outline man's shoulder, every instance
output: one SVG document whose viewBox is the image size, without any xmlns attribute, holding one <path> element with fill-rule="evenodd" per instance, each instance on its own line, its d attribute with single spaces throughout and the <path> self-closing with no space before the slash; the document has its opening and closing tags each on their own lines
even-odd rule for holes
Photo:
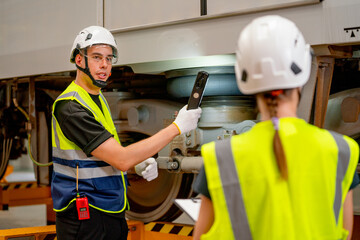
<svg viewBox="0 0 360 240">
<path fill-rule="evenodd" d="M 88 112 L 81 104 L 74 100 L 71 100 L 68 99 L 64 100 L 58 101 L 55 107 L 54 113 L 56 118 L 60 117 L 62 118 L 70 116 L 75 117 L 78 115 L 88 114 Z"/>
</svg>

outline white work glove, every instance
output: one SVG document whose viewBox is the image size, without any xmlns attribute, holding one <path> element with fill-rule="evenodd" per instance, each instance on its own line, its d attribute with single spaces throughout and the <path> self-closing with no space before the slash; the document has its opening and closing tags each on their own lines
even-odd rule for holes
<svg viewBox="0 0 360 240">
<path fill-rule="evenodd" d="M 135 168 L 135 172 L 140 176 L 141 176 L 148 181 L 150 181 L 158 177 L 158 170 L 157 163 L 155 159 L 151 157 L 136 165 Z"/>
<path fill-rule="evenodd" d="M 177 127 L 180 133 L 180 134 L 189 132 L 190 131 L 194 129 L 196 129 L 198 121 L 201 115 L 202 110 L 201 109 L 199 106 L 197 109 L 187 110 L 187 105 L 185 105 L 179 112 L 174 122 L 173 122 Z"/>
</svg>

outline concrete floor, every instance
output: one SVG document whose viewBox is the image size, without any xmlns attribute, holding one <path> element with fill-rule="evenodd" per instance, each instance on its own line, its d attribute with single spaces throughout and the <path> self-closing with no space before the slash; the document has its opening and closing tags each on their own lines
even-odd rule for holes
<svg viewBox="0 0 360 240">
<path fill-rule="evenodd" d="M 28 206 L 10 207 L 9 210 L 4 211 L 0 211 L 0 229 L 7 229 L 27 227 L 42 226 L 46 225 L 46 205 L 31 205 L 33 206 Z"/>
</svg>

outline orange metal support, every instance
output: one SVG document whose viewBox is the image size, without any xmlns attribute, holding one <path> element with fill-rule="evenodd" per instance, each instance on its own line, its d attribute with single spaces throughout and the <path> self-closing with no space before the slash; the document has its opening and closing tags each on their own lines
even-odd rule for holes
<svg viewBox="0 0 360 240">
<path fill-rule="evenodd" d="M 51 198 L 51 191 L 49 186 L 40 186 L 36 184 L 38 183 L 32 182 L 17 182 L 13 183 L 0 184 L 0 210 L 2 210 L 8 206 L 18 206 L 27 205 L 42 204 L 46 204 L 51 203 L 52 199 Z"/>
<path fill-rule="evenodd" d="M 50 226 L 33 227 L 23 228 L 19 228 L 4 230 L 0 230 L 0 240 L 6 240 L 19 237 L 31 237 L 29 236 L 35 237 L 35 240 L 45 240 L 43 239 L 51 240 L 56 239 L 56 230 L 55 225 L 48 225 Z"/>
<path fill-rule="evenodd" d="M 51 191 L 50 186 L 41 186 L 34 182 L 16 182 L 12 183 L 0 183 L 0 210 L 7 210 L 8 207 L 15 206 L 34 205 L 39 204 L 47 204 L 47 219 L 48 223 L 55 223 L 55 215 L 52 209 L 52 204 Z"/>
<path fill-rule="evenodd" d="M 128 235 L 128 240 L 145 240 L 144 233 L 145 233 L 144 224 L 143 222 L 131 220 L 127 220 L 129 232 Z"/>
</svg>

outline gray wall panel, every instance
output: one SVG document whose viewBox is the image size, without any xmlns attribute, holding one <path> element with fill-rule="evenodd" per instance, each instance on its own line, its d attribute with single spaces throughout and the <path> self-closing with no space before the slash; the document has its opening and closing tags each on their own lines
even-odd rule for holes
<svg viewBox="0 0 360 240">
<path fill-rule="evenodd" d="M 5 78 L 17 76 L 24 76 L 68 70 L 74 69 L 74 65 L 70 64 L 68 59 L 73 41 L 77 33 L 83 28 L 89 25 L 93 25 L 102 24 L 102 8 L 100 13 L 97 8 L 102 6 L 98 0 L 63 0 L 59 1 L 55 0 L 0 0 L 0 78 Z"/>
</svg>

